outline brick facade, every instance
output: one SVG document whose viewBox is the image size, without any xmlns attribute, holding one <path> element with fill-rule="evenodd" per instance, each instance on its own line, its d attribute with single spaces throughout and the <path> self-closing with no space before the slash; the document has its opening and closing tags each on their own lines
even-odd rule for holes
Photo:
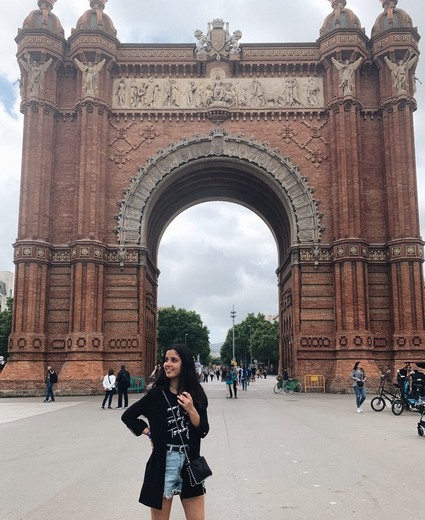
<svg viewBox="0 0 425 520">
<path fill-rule="evenodd" d="M 419 36 L 408 15 L 387 0 L 369 38 L 344 0 L 332 0 L 333 12 L 325 19 L 317 42 L 298 44 L 245 44 L 218 19 L 210 23 L 208 34 L 198 34 L 198 44 L 121 44 L 101 1 L 94 0 L 66 41 L 59 21 L 52 12 L 53 1 L 39 2 L 40 10 L 30 13 L 16 39 L 23 77 L 21 110 L 24 114 L 23 164 L 18 238 L 15 244 L 15 307 L 9 362 L 0 379 L 0 393 L 39 392 L 47 362 L 54 365 L 59 375 L 59 393 L 99 392 L 101 378 L 108 368 L 124 362 L 133 374 L 148 375 L 155 363 L 158 270 L 156 264 L 159 240 L 168 222 L 184 208 L 205 200 L 232 200 L 257 211 L 271 227 L 279 250 L 280 361 L 300 377 L 313 373 L 324 374 L 330 391 L 348 388 L 347 376 L 354 362 L 361 358 L 375 378 L 382 367 L 393 368 L 403 360 L 425 359 L 423 264 L 424 245 L 420 237 L 413 132 L 413 73 L 418 53 Z M 394 68 L 401 63 L 407 76 L 404 84 L 396 82 L 402 74 Z M 43 68 L 34 86 L 34 60 Z M 343 77 L 343 66 L 351 67 L 351 75 Z"/>
</svg>

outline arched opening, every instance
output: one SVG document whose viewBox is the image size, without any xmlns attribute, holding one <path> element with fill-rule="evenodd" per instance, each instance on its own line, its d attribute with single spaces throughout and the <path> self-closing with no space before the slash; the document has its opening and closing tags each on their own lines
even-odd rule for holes
<svg viewBox="0 0 425 520">
<path fill-rule="evenodd" d="M 311 248 L 320 241 L 321 230 L 319 210 L 306 180 L 289 159 L 281 156 L 266 144 L 253 140 L 246 141 L 240 137 L 230 136 L 219 129 L 206 136 L 196 137 L 189 141 L 185 139 L 160 152 L 149 160 L 146 166 L 138 171 L 121 204 L 117 232 L 121 250 L 125 255 L 125 249 L 136 247 L 145 253 L 145 264 L 150 272 L 150 293 L 145 295 L 146 300 L 157 302 L 155 271 L 158 275 L 158 250 L 161 238 L 169 223 L 183 211 L 197 204 L 210 201 L 221 201 L 234 202 L 249 209 L 259 215 L 269 228 L 277 245 L 278 271 L 284 273 L 279 282 L 280 353 L 285 355 L 284 363 L 296 364 L 290 351 L 292 342 L 292 310 L 285 299 L 291 298 L 291 263 L 290 258 L 292 249 L 302 245 Z"/>
<path fill-rule="evenodd" d="M 208 202 L 193 206 L 178 215 L 166 229 L 162 236 L 158 256 L 158 265 L 160 272 L 158 287 L 158 307 L 174 306 L 196 311 L 210 331 L 210 341 L 212 345 L 223 342 L 231 325 L 230 312 L 234 304 L 236 312 L 236 322 L 244 321 L 248 313 L 261 313 L 267 316 L 276 316 L 278 312 L 278 292 L 276 272 L 277 264 L 277 246 L 273 236 L 264 221 L 251 211 L 237 204 L 225 202 Z"/>
</svg>

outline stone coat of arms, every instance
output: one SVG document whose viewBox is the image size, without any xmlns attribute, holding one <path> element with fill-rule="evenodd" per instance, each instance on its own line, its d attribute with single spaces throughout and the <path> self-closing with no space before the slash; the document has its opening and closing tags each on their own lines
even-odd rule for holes
<svg viewBox="0 0 425 520">
<path fill-rule="evenodd" d="M 215 19 L 208 24 L 208 31 L 206 35 L 199 29 L 195 31 L 194 35 L 197 39 L 196 52 L 197 56 L 202 57 L 202 56 L 215 57 L 217 61 L 228 57 L 232 54 L 237 54 L 240 52 L 239 41 L 242 36 L 242 32 L 238 30 L 230 34 L 228 21 L 226 23 L 221 19 Z"/>
</svg>

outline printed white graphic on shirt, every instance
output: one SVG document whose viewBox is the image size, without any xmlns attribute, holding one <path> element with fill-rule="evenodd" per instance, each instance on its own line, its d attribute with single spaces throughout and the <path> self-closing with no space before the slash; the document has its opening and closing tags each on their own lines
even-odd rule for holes
<svg viewBox="0 0 425 520">
<path fill-rule="evenodd" d="M 187 423 L 184 414 L 181 409 L 178 405 L 171 408 L 167 407 L 167 430 L 170 437 L 177 440 L 176 444 L 180 444 L 180 434 L 185 442 L 189 438 L 189 432 Z M 174 412 L 174 416 L 173 415 L 172 409 Z M 176 421 L 175 421 L 174 417 L 175 415 Z"/>
</svg>

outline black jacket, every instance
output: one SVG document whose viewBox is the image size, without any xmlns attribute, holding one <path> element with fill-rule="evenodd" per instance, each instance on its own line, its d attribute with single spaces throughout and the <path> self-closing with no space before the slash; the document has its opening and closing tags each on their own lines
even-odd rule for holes
<svg viewBox="0 0 425 520">
<path fill-rule="evenodd" d="M 57 375 L 55 371 L 52 371 L 51 373 L 50 369 L 47 373 L 45 381 L 46 384 L 56 384 L 58 380 L 58 379 Z"/>
<path fill-rule="evenodd" d="M 168 405 L 160 387 L 155 387 L 143 397 L 127 409 L 122 416 L 122 420 L 136 436 L 140 436 L 146 427 L 150 428 L 153 446 L 153 451 L 146 465 L 144 480 L 140 495 L 139 501 L 143 504 L 156 509 L 162 509 L 166 455 L 167 433 L 167 411 Z M 189 455 L 190 461 L 200 456 L 200 440 L 208 434 L 207 403 L 203 409 L 196 408 L 200 416 L 200 425 L 196 427 L 189 423 Z M 205 492 L 202 484 L 194 487 L 190 486 L 189 480 L 183 473 L 182 499 L 198 496 Z M 145 417 L 149 422 L 139 417 Z"/>
<path fill-rule="evenodd" d="M 118 387 L 123 388 L 128 388 L 130 385 L 130 374 L 127 370 L 123 369 L 122 369 L 118 372 L 116 380 Z"/>
</svg>

